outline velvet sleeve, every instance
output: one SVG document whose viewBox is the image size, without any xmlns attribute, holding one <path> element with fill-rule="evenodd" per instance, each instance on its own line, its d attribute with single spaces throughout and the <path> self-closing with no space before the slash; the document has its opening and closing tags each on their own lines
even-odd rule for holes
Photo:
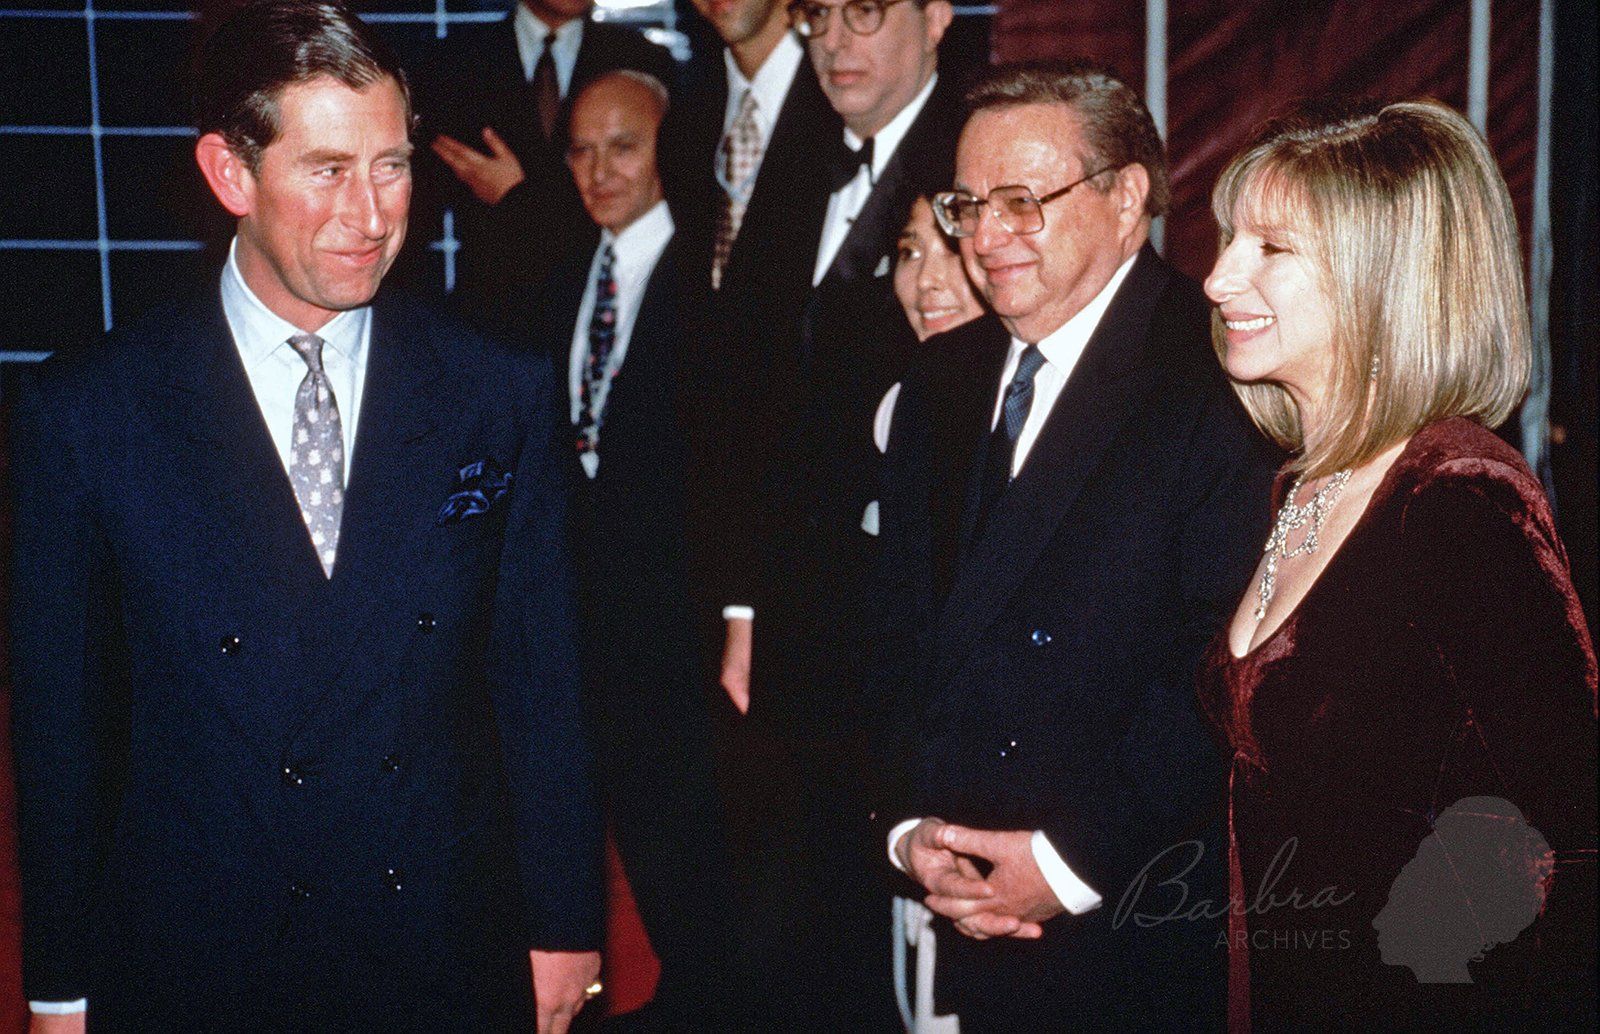
<svg viewBox="0 0 1600 1034">
<path fill-rule="evenodd" d="M 1569 573 L 1567 557 L 1538 484 L 1525 472 L 1492 460 L 1453 460 L 1416 491 L 1406 505 L 1403 528 L 1405 554 L 1416 558 L 1418 595 L 1417 629 L 1433 647 L 1445 677 L 1453 684 L 1508 798 L 1551 827 L 1543 830 L 1559 850 L 1558 838 L 1595 829 L 1596 663 L 1590 636 Z"/>
<path fill-rule="evenodd" d="M 1431 646 L 1445 683 L 1457 692 L 1463 718 L 1455 747 L 1441 771 L 1434 802 L 1436 812 L 1467 796 L 1486 793 L 1510 801 L 1547 842 L 1554 857 L 1544 908 L 1537 930 L 1542 958 L 1538 982 L 1552 996 L 1593 987 L 1595 901 L 1596 757 L 1596 662 L 1589 632 L 1570 578 L 1566 554 L 1539 485 L 1525 469 L 1493 460 L 1473 458 L 1449 461 L 1414 492 L 1405 509 L 1402 539 L 1406 556 L 1414 558 L 1417 601 L 1414 632 Z"/>
</svg>

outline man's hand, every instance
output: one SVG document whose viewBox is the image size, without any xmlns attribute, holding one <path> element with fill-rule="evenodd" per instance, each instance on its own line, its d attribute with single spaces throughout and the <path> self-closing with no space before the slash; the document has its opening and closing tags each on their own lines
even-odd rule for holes
<svg viewBox="0 0 1600 1034">
<path fill-rule="evenodd" d="M 86 1027 L 86 1010 L 73 1013 L 59 1014 L 42 1014 L 36 1013 L 30 1015 L 29 1034 L 84 1034 Z"/>
<path fill-rule="evenodd" d="M 488 156 L 443 133 L 433 141 L 431 148 L 473 194 L 486 204 L 495 205 L 513 188 L 524 180 L 525 173 L 518 159 L 493 129 L 487 126 L 481 131 L 484 141 L 490 152 Z"/>
<path fill-rule="evenodd" d="M 951 827 L 939 819 L 930 817 L 923 820 L 896 843 L 895 852 L 907 872 L 930 893 L 926 901 L 933 910 L 958 921 L 957 925 L 965 934 L 980 939 L 996 936 L 1018 935 L 1024 924 L 1017 917 L 990 910 L 988 905 L 997 896 L 994 888 L 984 879 L 971 859 L 953 850 L 943 842 L 943 831 Z M 950 907 L 956 914 L 933 907 L 934 900 L 961 903 Z"/>
<path fill-rule="evenodd" d="M 537 1016 L 537 1034 L 567 1034 L 573 1020 L 588 999 L 585 991 L 599 978 L 601 959 L 599 952 L 569 952 L 530 950 L 530 956 Z"/>
<path fill-rule="evenodd" d="M 991 893 L 987 898 L 961 892 L 951 893 L 932 887 L 925 903 L 930 910 L 953 920 L 960 931 L 979 940 L 998 935 L 1034 939 L 1042 936 L 1042 923 L 1065 910 L 1049 886 L 1034 857 L 1032 847 L 1032 830 L 990 831 L 943 823 L 933 838 L 937 846 L 965 859 L 983 859 L 993 866 L 984 882 Z"/>
<path fill-rule="evenodd" d="M 721 669 L 721 685 L 741 715 L 747 714 L 750 704 L 750 679 L 752 658 L 753 620 L 745 618 L 727 618 L 726 623 L 726 637 Z"/>
</svg>

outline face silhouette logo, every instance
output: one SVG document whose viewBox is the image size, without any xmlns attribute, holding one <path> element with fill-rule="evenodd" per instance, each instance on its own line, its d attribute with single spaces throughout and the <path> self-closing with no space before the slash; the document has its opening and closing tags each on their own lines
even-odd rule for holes
<svg viewBox="0 0 1600 1034">
<path fill-rule="evenodd" d="M 1434 827 L 1392 885 L 1387 904 L 1374 920 L 1383 963 L 1409 967 L 1420 984 L 1472 982 L 1467 963 L 1482 960 L 1486 951 L 1515 939 L 1534 921 L 1543 906 L 1554 865 L 1553 853 L 1543 835 L 1526 821 L 1519 808 L 1495 796 L 1462 798 L 1437 816 Z"/>
</svg>

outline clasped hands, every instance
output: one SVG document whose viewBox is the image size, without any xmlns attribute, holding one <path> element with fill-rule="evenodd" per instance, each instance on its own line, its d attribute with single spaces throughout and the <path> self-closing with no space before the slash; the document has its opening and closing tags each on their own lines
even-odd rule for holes
<svg viewBox="0 0 1600 1034">
<path fill-rule="evenodd" d="M 1043 922 L 1065 911 L 1034 860 L 1031 830 L 995 831 L 974 829 L 928 817 L 900 838 L 894 848 L 907 873 L 928 892 L 923 903 L 933 912 L 952 920 L 960 933 L 978 940 L 1007 936 L 1035 940 L 1043 935 Z M 979 858 L 992 866 L 985 877 L 977 865 Z"/>
</svg>

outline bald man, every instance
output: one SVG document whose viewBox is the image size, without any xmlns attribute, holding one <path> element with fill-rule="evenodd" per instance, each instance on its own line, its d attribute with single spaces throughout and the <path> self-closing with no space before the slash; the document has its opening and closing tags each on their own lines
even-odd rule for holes
<svg viewBox="0 0 1600 1034">
<path fill-rule="evenodd" d="M 582 202 L 600 233 L 557 265 L 541 304 L 536 340 L 547 342 L 567 403 L 557 445 L 568 460 L 571 536 L 579 582 L 581 666 L 608 819 L 662 973 L 655 1000 L 641 1017 L 645 1030 L 725 1029 L 722 1018 L 736 988 L 719 928 L 726 926 L 724 850 L 710 761 L 707 711 L 687 598 L 682 522 L 683 447 L 675 402 L 680 303 L 677 241 L 656 165 L 656 137 L 668 100 L 661 83 L 643 72 L 622 71 L 599 77 L 574 99 L 566 159 Z"/>
</svg>

